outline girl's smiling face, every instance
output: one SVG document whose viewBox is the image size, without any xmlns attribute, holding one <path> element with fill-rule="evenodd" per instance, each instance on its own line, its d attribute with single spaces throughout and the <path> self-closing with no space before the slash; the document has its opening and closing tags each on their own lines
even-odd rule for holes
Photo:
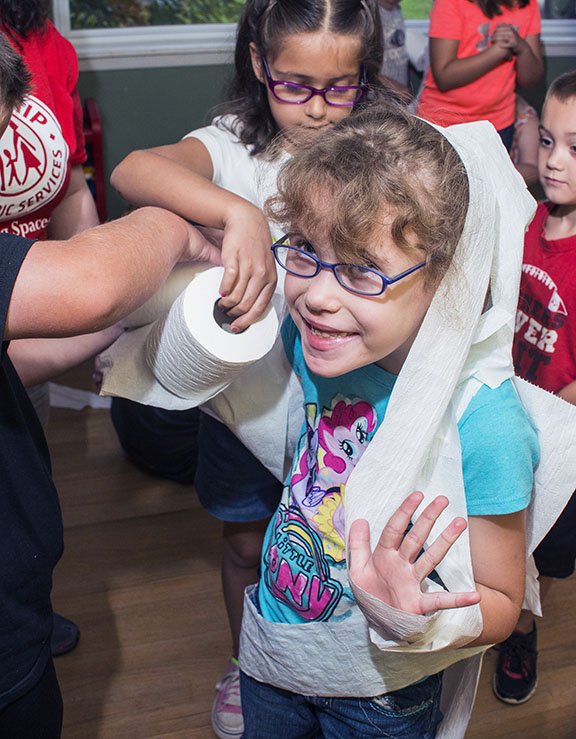
<svg viewBox="0 0 576 739">
<path fill-rule="evenodd" d="M 357 85 L 360 81 L 361 67 L 359 59 L 361 45 L 359 39 L 352 35 L 337 34 L 325 31 L 288 35 L 284 40 L 278 54 L 267 58 L 272 79 L 300 83 L 321 89 L 334 85 L 338 86 Z M 292 129 L 321 130 L 333 125 L 349 115 L 353 106 L 332 106 L 327 104 L 321 95 L 315 95 L 308 101 L 299 105 L 281 102 L 276 99 L 268 88 L 259 50 L 251 43 L 250 48 L 254 72 L 259 81 L 266 86 L 269 106 L 278 127 L 282 132 L 288 132 Z"/>
<path fill-rule="evenodd" d="M 301 335 L 305 361 L 311 371 L 322 377 L 335 377 L 374 362 L 393 374 L 399 374 L 434 295 L 435 289 L 425 282 L 425 268 L 389 286 L 381 296 L 367 297 L 351 293 L 340 285 L 331 270 L 323 269 L 314 278 L 302 278 L 286 273 L 285 294 L 291 315 Z M 425 258 L 424 253 L 403 251 L 392 240 L 388 227 L 384 227 L 370 239 L 364 265 L 373 267 L 392 278 Z M 308 239 L 305 230 L 300 232 L 316 255 L 324 261 L 332 263 L 339 262 L 328 240 L 320 234 Z"/>
</svg>

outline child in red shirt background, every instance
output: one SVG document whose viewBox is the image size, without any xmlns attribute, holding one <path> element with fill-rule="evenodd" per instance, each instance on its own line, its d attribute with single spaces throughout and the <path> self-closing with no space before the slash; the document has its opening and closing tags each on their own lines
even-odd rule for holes
<svg viewBox="0 0 576 739">
<path fill-rule="evenodd" d="M 549 88 L 541 117 L 538 162 L 539 178 L 547 200 L 540 204 L 526 235 L 513 351 L 515 371 L 520 376 L 576 405 L 576 220 L 576 70 L 559 76 Z M 523 609 L 514 633 L 499 646 L 499 658 L 493 684 L 495 695 L 506 703 L 519 704 L 528 700 L 535 691 L 537 683 L 537 649 L 536 626 L 532 612 Z M 576 558 L 576 492 L 554 525 L 534 552 L 534 558 L 539 573 L 541 600 L 546 595 L 554 579 L 565 579 L 574 573 Z"/>
</svg>

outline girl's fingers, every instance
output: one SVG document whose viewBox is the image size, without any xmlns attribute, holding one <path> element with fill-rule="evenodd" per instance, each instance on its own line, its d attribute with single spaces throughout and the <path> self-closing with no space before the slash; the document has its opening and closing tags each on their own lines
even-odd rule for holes
<svg viewBox="0 0 576 739">
<path fill-rule="evenodd" d="M 418 558 L 414 564 L 414 573 L 420 582 L 431 573 L 444 558 L 451 547 L 464 531 L 467 526 L 466 520 L 462 518 L 455 518 L 442 532 L 435 540 Z"/>
<path fill-rule="evenodd" d="M 424 496 L 421 492 L 412 492 L 404 501 L 391 517 L 382 532 L 375 551 L 376 557 L 379 549 L 399 549 L 406 529 L 410 522 L 413 515 L 420 504 Z"/>
<path fill-rule="evenodd" d="M 241 332 L 247 328 L 261 317 L 269 304 L 274 292 L 275 285 L 268 284 L 261 291 L 249 310 L 232 323 L 231 327 L 234 332 Z"/>
<path fill-rule="evenodd" d="M 432 502 L 428 504 L 404 538 L 400 547 L 400 554 L 406 559 L 411 562 L 415 561 L 420 553 L 432 529 L 438 518 L 447 506 L 449 501 L 445 496 L 437 496 Z"/>
<path fill-rule="evenodd" d="M 230 311 L 231 315 L 238 315 L 240 311 L 236 310 L 245 295 L 249 280 L 249 276 L 241 271 L 240 266 L 237 262 L 224 263 L 224 273 L 220 288 L 221 297 L 220 303 L 224 309 Z"/>
<path fill-rule="evenodd" d="M 368 563 L 371 557 L 370 534 L 370 530 L 368 522 L 364 519 L 358 519 L 351 524 L 348 537 L 347 568 L 350 574 L 354 578 L 355 573 L 361 573 Z"/>
<path fill-rule="evenodd" d="M 460 593 L 452 593 L 445 591 L 437 591 L 439 592 L 426 593 L 422 595 L 421 605 L 424 613 L 432 613 L 439 610 L 443 610 L 466 607 L 479 603 L 481 599 L 480 593 L 475 591 Z"/>
</svg>

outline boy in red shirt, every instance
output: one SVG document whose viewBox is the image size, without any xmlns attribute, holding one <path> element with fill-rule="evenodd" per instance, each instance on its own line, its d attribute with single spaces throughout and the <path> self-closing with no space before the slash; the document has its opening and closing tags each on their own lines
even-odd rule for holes
<svg viewBox="0 0 576 739">
<path fill-rule="evenodd" d="M 526 235 L 514 349 L 514 361 L 517 374 L 576 405 L 576 236 L 576 71 L 570 71 L 557 78 L 549 88 L 541 117 L 538 163 L 539 178 L 547 198 L 539 207 Z M 515 631 L 499 648 L 500 652 L 493 684 L 495 695 L 506 703 L 516 704 L 526 702 L 535 691 L 537 683 L 536 626 L 532 612 L 523 610 Z M 541 598 L 545 596 L 554 578 L 567 578 L 574 572 L 576 557 L 576 492 L 563 512 L 534 554 L 540 578 Z"/>
</svg>

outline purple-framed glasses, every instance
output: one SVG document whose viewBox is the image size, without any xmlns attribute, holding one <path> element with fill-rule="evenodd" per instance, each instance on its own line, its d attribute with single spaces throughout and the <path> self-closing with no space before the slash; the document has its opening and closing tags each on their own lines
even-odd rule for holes
<svg viewBox="0 0 576 739">
<path fill-rule="evenodd" d="M 371 267 L 349 263 L 328 263 L 318 258 L 313 252 L 313 246 L 299 235 L 290 233 L 285 235 L 271 246 L 276 262 L 290 274 L 307 279 L 315 277 L 323 269 L 331 270 L 340 285 L 348 291 L 360 295 L 372 297 L 380 295 L 390 286 L 425 266 L 427 261 L 420 262 L 397 275 L 391 277 Z M 290 245 L 295 241 L 299 246 Z"/>
<path fill-rule="evenodd" d="M 280 102 L 299 105 L 308 102 L 314 95 L 321 95 L 327 105 L 338 107 L 349 107 L 355 105 L 365 96 L 367 89 L 364 69 L 362 68 L 360 84 L 356 85 L 339 86 L 335 85 L 320 89 L 301 83 L 273 79 L 266 58 L 262 56 L 262 61 L 268 87 L 275 99 Z"/>
</svg>

